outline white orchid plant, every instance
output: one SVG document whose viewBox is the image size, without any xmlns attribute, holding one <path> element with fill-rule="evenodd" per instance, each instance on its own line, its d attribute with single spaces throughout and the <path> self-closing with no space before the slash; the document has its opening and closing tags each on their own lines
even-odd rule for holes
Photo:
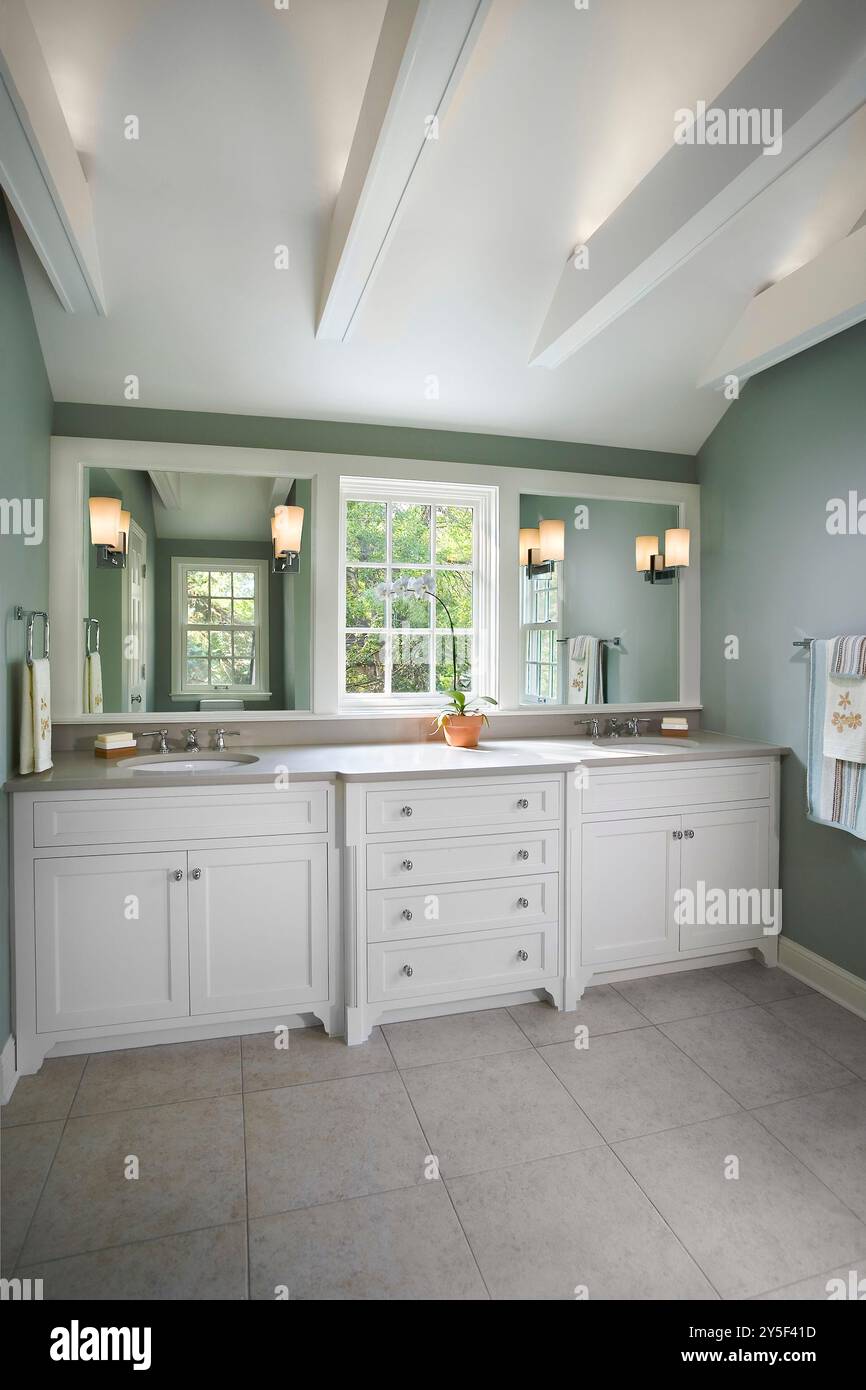
<svg viewBox="0 0 866 1390">
<path fill-rule="evenodd" d="M 489 723 L 486 713 L 476 707 L 481 704 L 496 705 L 497 701 L 487 696 L 478 696 L 470 701 L 465 691 L 459 688 L 456 634 L 451 614 L 446 604 L 436 590 L 435 576 L 432 572 L 417 576 L 400 576 L 390 581 L 383 581 L 375 586 L 373 592 L 378 599 L 412 597 L 422 599 L 430 596 L 443 610 L 448 622 L 451 634 L 452 662 L 452 688 L 446 692 L 451 699 L 439 713 L 435 722 L 435 727 L 438 731 L 451 717 L 478 714 L 485 724 Z"/>
</svg>

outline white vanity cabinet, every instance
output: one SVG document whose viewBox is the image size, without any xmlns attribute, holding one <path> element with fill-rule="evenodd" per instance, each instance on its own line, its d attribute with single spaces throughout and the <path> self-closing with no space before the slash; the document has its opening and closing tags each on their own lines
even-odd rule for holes
<svg viewBox="0 0 866 1390">
<path fill-rule="evenodd" d="M 340 949 L 336 908 L 334 787 L 322 781 L 279 787 L 243 786 L 17 794 L 13 803 L 15 1030 L 19 1072 L 35 1071 L 48 1050 L 79 1051 L 104 1046 L 130 1046 L 143 1037 L 162 1040 L 245 1031 L 311 1014 L 339 1032 Z"/>
<path fill-rule="evenodd" d="M 566 998 L 571 1007 L 595 974 L 689 960 L 744 946 L 759 950 L 768 964 L 777 961 L 778 930 L 765 932 L 760 893 L 778 884 L 778 759 L 723 762 L 689 763 L 677 767 L 589 768 L 575 778 L 568 804 L 569 836 L 570 970 L 566 979 Z M 712 911 L 701 912 L 709 893 L 726 896 L 720 921 L 714 921 Z"/>
<path fill-rule="evenodd" d="M 460 1002 L 537 989 L 560 1003 L 563 952 L 561 855 L 564 795 L 562 775 L 464 777 L 347 785 L 345 799 L 345 850 L 344 919 L 347 949 L 347 1041 L 362 1042 L 378 1018 L 395 1010 L 438 1013 Z"/>
</svg>

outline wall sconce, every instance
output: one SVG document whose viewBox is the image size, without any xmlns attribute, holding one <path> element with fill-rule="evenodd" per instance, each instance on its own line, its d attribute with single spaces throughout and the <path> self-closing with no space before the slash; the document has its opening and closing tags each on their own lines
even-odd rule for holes
<svg viewBox="0 0 866 1390">
<path fill-rule="evenodd" d="M 659 543 L 658 536 L 638 536 L 635 543 L 636 571 L 644 574 L 645 581 L 652 583 L 671 583 L 681 568 L 689 567 L 690 557 L 690 532 L 688 528 L 671 528 L 665 531 L 665 546 L 664 553 L 659 553 Z"/>
<path fill-rule="evenodd" d="M 276 506 L 271 522 L 272 550 L 272 573 L 298 573 L 300 569 L 300 561 L 299 557 L 304 515 L 304 510 L 301 506 Z"/>
<path fill-rule="evenodd" d="M 563 560 L 565 552 L 565 524 L 564 520 L 550 519 L 540 521 L 538 528 L 521 528 L 519 532 L 519 564 L 526 567 L 530 577 L 552 573 L 554 562 Z"/>
<path fill-rule="evenodd" d="M 97 548 L 96 567 L 119 569 L 126 568 L 129 530 L 131 519 L 130 512 L 122 510 L 121 499 L 102 497 L 90 497 L 89 504 L 91 543 Z"/>
</svg>

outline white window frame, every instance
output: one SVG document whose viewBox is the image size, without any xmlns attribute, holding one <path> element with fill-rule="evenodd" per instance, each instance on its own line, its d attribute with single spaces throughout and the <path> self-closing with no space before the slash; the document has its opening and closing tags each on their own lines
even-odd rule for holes
<svg viewBox="0 0 866 1390">
<path fill-rule="evenodd" d="M 339 703 L 342 710 L 382 709 L 401 710 L 431 710 L 439 708 L 447 698 L 444 692 L 359 694 L 346 692 L 346 568 L 354 563 L 346 559 L 346 504 L 350 501 L 369 501 L 414 505 L 472 507 L 474 511 L 473 534 L 473 625 L 472 658 L 473 684 L 467 695 L 488 695 L 498 700 L 498 589 L 499 551 L 498 528 L 498 488 L 455 483 L 361 477 L 341 477 L 339 503 L 339 589 L 338 658 Z M 390 540 L 387 562 L 370 563 L 369 568 L 386 568 L 390 561 Z M 449 632 L 447 627 L 435 634 L 433 639 Z"/>
<path fill-rule="evenodd" d="M 269 614 L 268 610 L 269 562 L 260 559 L 172 556 L 171 561 L 171 585 L 172 597 L 171 614 L 172 666 L 171 699 L 184 701 L 226 697 L 257 701 L 269 699 Z M 187 600 L 186 573 L 191 569 L 256 571 L 257 622 L 253 625 L 256 659 L 256 684 L 213 687 L 191 686 L 186 681 L 185 636 L 189 625 L 185 620 Z"/>
<path fill-rule="evenodd" d="M 527 704 L 536 704 L 540 706 L 558 705 L 562 703 L 563 670 L 564 664 L 563 652 L 557 647 L 553 648 L 556 659 L 554 663 L 556 693 L 548 698 L 532 695 L 528 688 L 528 669 L 530 665 L 536 666 L 540 669 L 545 663 L 530 660 L 529 651 L 531 633 L 548 631 L 554 634 L 554 642 L 561 640 L 563 621 L 563 562 L 555 561 L 553 570 L 556 580 L 556 621 L 533 621 L 528 618 L 531 590 L 534 580 L 525 566 L 522 571 L 520 601 L 522 666 L 521 671 L 521 701 Z"/>
</svg>

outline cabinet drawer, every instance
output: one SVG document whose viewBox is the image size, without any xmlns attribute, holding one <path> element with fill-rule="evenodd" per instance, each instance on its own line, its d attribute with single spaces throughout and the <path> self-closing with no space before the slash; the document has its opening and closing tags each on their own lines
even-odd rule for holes
<svg viewBox="0 0 866 1390">
<path fill-rule="evenodd" d="M 532 925 L 558 919 L 559 875 L 549 874 L 522 878 L 502 878 L 463 885 L 443 884 L 428 885 L 421 889 L 387 889 L 367 893 L 367 942 L 400 940 L 514 926 Z"/>
<path fill-rule="evenodd" d="M 503 781 L 493 777 L 483 782 L 455 782 L 369 791 L 366 798 L 366 827 L 368 835 L 390 831 L 421 832 L 439 828 L 451 830 L 464 826 L 495 829 L 559 819 L 560 810 L 560 781 L 556 778 L 537 779 L 522 781 Z"/>
<path fill-rule="evenodd" d="M 34 803 L 34 844 L 37 848 L 82 845 L 141 843 L 165 841 L 186 842 L 190 840 L 327 832 L 327 788 L 320 783 L 302 787 L 246 795 L 222 794 L 212 788 L 171 797 L 148 795 L 146 791 L 122 797 L 96 797 L 84 800 L 52 798 Z"/>
<path fill-rule="evenodd" d="M 472 991 L 502 984 L 520 988 L 540 977 L 549 977 L 557 972 L 557 927 L 552 923 L 521 931 L 518 927 L 496 933 L 474 933 L 458 937 L 425 938 L 416 941 L 368 945 L 368 995 L 371 1002 L 401 997 L 432 995 L 452 991 Z"/>
<path fill-rule="evenodd" d="M 558 867 L 559 831 L 528 830 L 520 835 L 496 836 L 468 836 L 457 839 L 432 839 L 392 843 L 367 844 L 367 886 L 371 889 L 411 886 L 418 883 L 434 884 L 476 880 L 480 878 L 530 875 L 555 871 Z"/>
<path fill-rule="evenodd" d="M 770 766 L 762 761 L 708 769 L 683 767 L 678 769 L 655 769 L 648 767 L 634 775 L 590 770 L 588 784 L 583 793 L 583 813 L 587 814 L 613 811 L 671 807 L 678 810 L 684 806 L 765 799 L 771 795 Z"/>
</svg>

